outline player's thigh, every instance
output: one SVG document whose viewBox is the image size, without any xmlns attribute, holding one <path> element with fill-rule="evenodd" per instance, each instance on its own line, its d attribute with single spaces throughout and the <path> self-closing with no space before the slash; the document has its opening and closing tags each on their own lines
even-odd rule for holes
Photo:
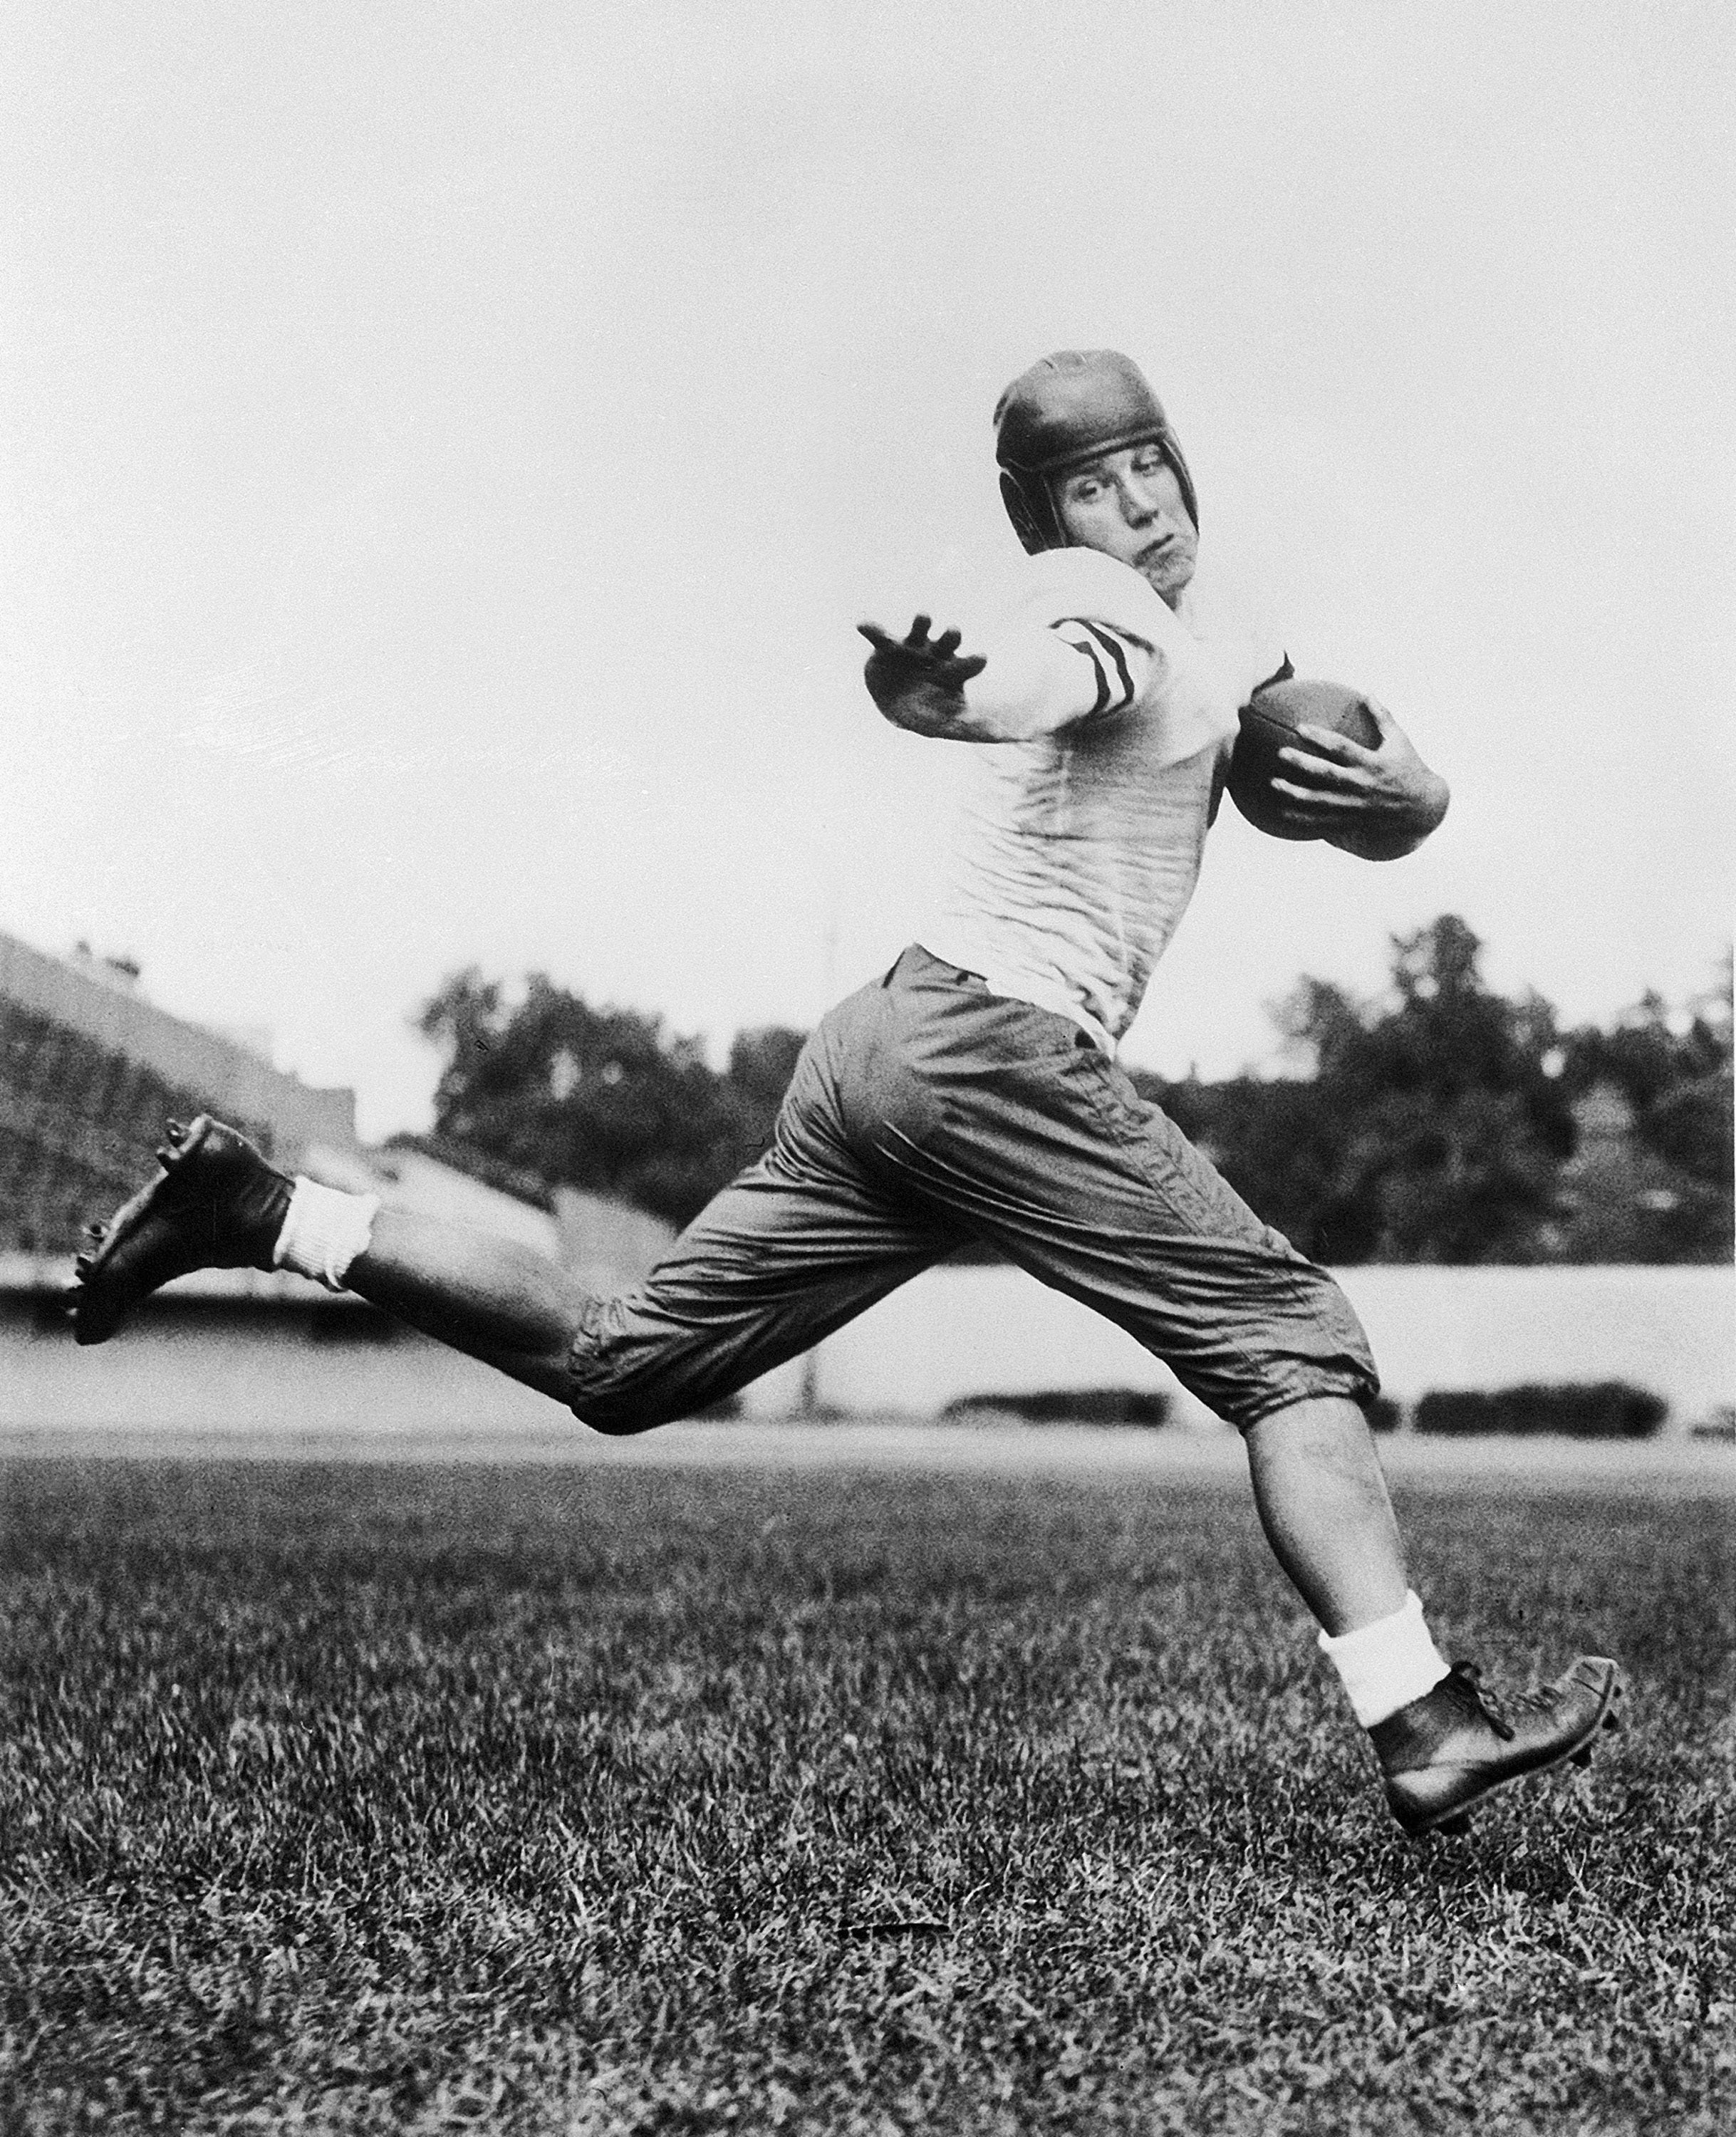
<svg viewBox="0 0 1736 2137">
<path fill-rule="evenodd" d="M 908 1213 L 849 1170 L 822 1174 L 794 1170 L 776 1148 L 722 1190 L 671 1246 L 642 1283 L 620 1297 L 588 1302 L 571 1355 L 571 1405 L 585 1421 L 605 1432 L 634 1432 L 708 1406 L 813 1345 L 953 1249 L 960 1235 L 926 1213 Z"/>
<path fill-rule="evenodd" d="M 1030 1085 L 1006 1104 L 985 1106 L 976 1124 L 975 1229 L 1043 1281 L 1101 1312 L 1166 1363 L 1208 1406 L 1238 1426 L 1297 1401 L 1333 1394 L 1363 1401 L 1379 1388 L 1365 1336 L 1340 1287 L 1252 1209 L 1161 1108 L 1141 1099 L 1125 1074 L 1094 1049 L 1031 1064 Z"/>
</svg>

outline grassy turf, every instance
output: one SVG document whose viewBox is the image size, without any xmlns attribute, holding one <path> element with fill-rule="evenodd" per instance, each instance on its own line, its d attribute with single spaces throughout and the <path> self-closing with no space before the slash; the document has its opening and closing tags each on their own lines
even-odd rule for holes
<svg viewBox="0 0 1736 2137">
<path fill-rule="evenodd" d="M 19 1463 L 0 1472 L 7 1645 L 0 1765 L 0 2128 L 296 2130 L 1151 2132 L 1725 2131 L 1736 2125 L 1731 1843 L 1733 1597 L 1727 1502 L 1426 1495 L 1408 1509 L 1417 1577 L 1448 1647 L 1517 1677 L 1583 1648 L 1617 1654 L 1629 1671 L 1631 1726 L 1596 1762 L 1500 1798 L 1466 1839 L 1412 1847 L 1386 1822 L 1363 1747 L 1311 1651 L 1308 1623 L 1268 1562 L 1242 1494 L 1205 1487 L 664 1471 Z"/>
</svg>

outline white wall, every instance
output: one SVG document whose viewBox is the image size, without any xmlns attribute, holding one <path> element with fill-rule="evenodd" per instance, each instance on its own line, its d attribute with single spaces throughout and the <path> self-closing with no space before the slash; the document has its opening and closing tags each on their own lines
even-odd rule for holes
<svg viewBox="0 0 1736 2137">
<path fill-rule="evenodd" d="M 256 1297 L 192 1302 L 178 1311 L 143 1315 L 115 1341 L 93 1350 L 75 1348 L 61 1324 L 37 1326 L 27 1297 L 0 1299 L 0 1433 L 142 1429 L 239 1434 L 474 1433 L 544 1436 L 574 1429 L 562 1407 L 407 1331 L 385 1343 L 345 1337 L 331 1322 L 350 1310 L 321 1300 L 304 1309 L 278 1296 L 288 1280 L 255 1277 Z M 1724 1268 L 1381 1269 L 1350 1269 L 1341 1279 L 1368 1326 L 1390 1394 L 1408 1402 L 1432 1388 L 1492 1386 L 1536 1380 L 1624 1379 L 1661 1394 L 1672 1404 L 1671 1426 L 1684 1429 L 1736 1402 L 1736 1272 Z M 1167 1370 L 1108 1323 L 1012 1269 L 941 1268 L 917 1279 L 820 1347 L 816 1390 L 821 1404 L 859 1413 L 931 1414 L 953 1398 L 1043 1388 L 1116 1385 L 1176 1389 Z M 749 1415 L 776 1417 L 801 1406 L 804 1370 L 797 1361 L 746 1391 Z M 1208 1414 L 1181 1396 L 1182 1419 L 1208 1424 Z"/>
<path fill-rule="evenodd" d="M 1736 1271 L 1725 1267 L 1456 1268 L 1364 1266 L 1337 1273 L 1370 1336 L 1388 1394 L 1407 1404 L 1432 1389 L 1493 1387 L 1534 1380 L 1624 1380 L 1665 1397 L 1675 1424 L 1690 1424 L 1736 1400 Z M 1082 1307 L 1009 1268 L 940 1268 L 913 1281 L 823 1345 L 818 1359 L 820 1402 L 849 1410 L 931 1413 L 950 1400 L 979 1394 L 1089 1385 L 1169 1388 L 1194 1422 L 1208 1416 L 1130 1336 Z M 792 1404 L 788 1368 L 751 1391 L 750 1409 L 760 1413 Z"/>
<path fill-rule="evenodd" d="M 202 1309 L 142 1312 L 118 1337 L 96 1348 L 78 1348 L 65 1331 L 35 1327 L 22 1301 L 9 1299 L 0 1314 L 0 1434 L 122 1432 L 277 1438 L 349 1433 L 412 1438 L 428 1432 L 543 1433 L 576 1429 L 563 1408 L 474 1361 L 406 1330 L 386 1342 L 314 1332 L 348 1309 L 230 1301 L 201 1302 Z"/>
</svg>

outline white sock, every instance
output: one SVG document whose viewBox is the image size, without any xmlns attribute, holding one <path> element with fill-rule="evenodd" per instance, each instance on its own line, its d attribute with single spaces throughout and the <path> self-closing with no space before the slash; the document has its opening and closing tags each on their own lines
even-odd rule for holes
<svg viewBox="0 0 1736 2137">
<path fill-rule="evenodd" d="M 273 1253 L 274 1265 L 309 1277 L 333 1292 L 343 1291 L 350 1263 L 370 1244 L 373 1219 L 382 1205 L 378 1195 L 357 1195 L 325 1186 L 297 1175 L 289 1206 Z"/>
<path fill-rule="evenodd" d="M 1427 1692 L 1449 1674 L 1449 1667 L 1437 1649 L 1424 1619 L 1421 1600 L 1414 1592 L 1408 1591 L 1404 1604 L 1392 1614 L 1335 1638 L 1321 1632 L 1318 1643 L 1338 1672 L 1358 1722 L 1369 1729 Z"/>
</svg>

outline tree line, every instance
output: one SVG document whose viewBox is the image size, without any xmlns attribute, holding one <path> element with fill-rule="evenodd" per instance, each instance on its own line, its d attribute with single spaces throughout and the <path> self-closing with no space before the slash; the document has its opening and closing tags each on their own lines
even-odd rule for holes
<svg viewBox="0 0 1736 2137">
<path fill-rule="evenodd" d="M 1208 1082 L 1131 1072 L 1142 1095 L 1162 1105 L 1261 1215 L 1314 1258 L 1328 1262 L 1714 1261 L 1732 1254 L 1732 1042 L 1729 979 L 1681 1015 L 1651 995 L 1608 1028 L 1561 1029 L 1552 1006 L 1535 993 L 1503 997 L 1482 976 L 1481 941 L 1461 918 L 1449 914 L 1393 941 L 1387 986 L 1365 1001 L 1329 981 L 1304 977 L 1276 1014 L 1296 1073 Z M 567 1185 L 618 1198 L 681 1225 L 765 1146 L 805 1035 L 778 1026 L 737 1034 L 722 1070 L 710 1068 L 702 1041 L 671 1032 L 654 1014 L 591 1005 L 539 974 L 513 991 L 473 968 L 449 979 L 416 1020 L 444 1057 L 429 1147 L 523 1191 Z"/>
</svg>

